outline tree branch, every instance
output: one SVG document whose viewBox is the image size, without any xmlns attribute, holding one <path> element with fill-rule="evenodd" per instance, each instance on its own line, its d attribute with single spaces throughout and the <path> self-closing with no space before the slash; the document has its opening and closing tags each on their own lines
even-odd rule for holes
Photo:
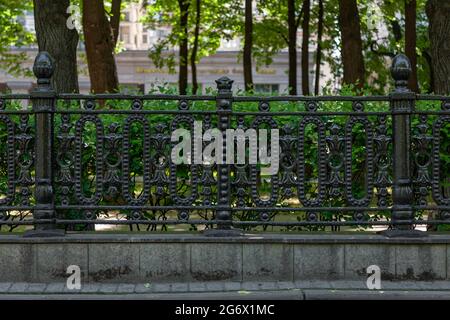
<svg viewBox="0 0 450 320">
<path fill-rule="evenodd" d="M 296 29 L 298 29 L 301 21 L 301 19 L 303 15 L 303 4 L 302 6 L 298 16 L 296 20 Z"/>
<path fill-rule="evenodd" d="M 289 42 L 289 41 L 287 37 L 280 30 L 278 30 L 275 28 L 268 26 L 267 27 L 267 28 L 280 35 L 286 43 L 288 46 Z"/>
<path fill-rule="evenodd" d="M 375 41 L 371 41 L 369 44 L 370 51 L 375 54 L 380 56 L 384 56 L 391 57 L 391 58 L 395 57 L 395 53 L 386 51 L 380 51 L 375 48 L 376 43 Z"/>
<path fill-rule="evenodd" d="M 121 12 L 121 4 L 122 0 L 112 0 L 111 14 L 110 23 L 113 35 L 114 46 L 116 46 L 118 41 Z"/>
</svg>

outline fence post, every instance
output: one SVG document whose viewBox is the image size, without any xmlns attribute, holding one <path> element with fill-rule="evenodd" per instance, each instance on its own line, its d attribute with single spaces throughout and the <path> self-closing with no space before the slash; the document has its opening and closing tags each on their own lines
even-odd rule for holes
<svg viewBox="0 0 450 320">
<path fill-rule="evenodd" d="M 231 169 L 230 165 L 226 163 L 226 130 L 230 128 L 231 124 L 232 102 L 232 85 L 234 81 L 226 77 L 222 77 L 216 81 L 218 92 L 216 100 L 218 119 L 218 128 L 222 134 L 222 164 L 217 164 L 217 169 L 218 173 L 217 178 L 217 204 L 218 208 L 216 212 L 216 219 L 220 221 L 229 222 L 224 224 L 219 224 L 217 229 L 211 229 L 205 230 L 205 235 L 210 236 L 232 236 L 241 234 L 238 230 L 232 228 L 231 195 Z"/>
<path fill-rule="evenodd" d="M 54 62 L 51 56 L 46 52 L 40 52 L 37 56 L 34 63 L 33 71 L 37 79 L 37 88 L 31 92 L 31 96 L 35 121 L 35 200 L 36 202 L 33 214 L 34 219 L 54 220 L 56 217 L 56 213 L 54 205 L 53 174 L 53 114 L 56 96 L 51 84 L 51 80 L 54 70 Z M 42 237 L 59 236 L 64 235 L 64 230 L 57 228 L 54 222 L 35 224 L 35 230 L 26 233 L 25 237 Z"/>
<path fill-rule="evenodd" d="M 389 237 L 404 236 L 421 236 L 421 232 L 413 229 L 414 210 L 413 209 L 413 197 L 411 167 L 411 114 L 414 110 L 415 104 L 416 94 L 408 89 L 408 80 L 411 73 L 411 65 L 409 59 L 404 54 L 399 54 L 393 60 L 391 69 L 391 73 L 395 83 L 395 89 L 390 95 L 390 106 L 392 114 L 393 154 L 393 187 L 392 196 L 393 202 L 392 221 L 394 224 L 392 230 L 387 230 L 384 234 Z M 405 224 L 399 224 L 395 225 L 395 222 L 410 222 Z"/>
</svg>

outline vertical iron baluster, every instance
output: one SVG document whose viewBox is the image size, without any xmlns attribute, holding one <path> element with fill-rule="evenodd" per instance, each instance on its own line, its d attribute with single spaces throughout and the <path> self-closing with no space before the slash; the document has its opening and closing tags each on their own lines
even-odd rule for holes
<svg viewBox="0 0 450 320">
<path fill-rule="evenodd" d="M 33 214 L 35 220 L 54 220 L 56 216 L 55 214 L 53 182 L 53 112 L 55 108 L 56 95 L 51 85 L 51 78 L 54 71 L 54 62 L 51 56 L 46 52 L 40 52 L 36 57 L 33 68 L 34 73 L 37 78 L 37 87 L 32 93 L 33 109 L 35 116 L 35 194 L 36 208 Z M 55 222 L 35 224 L 35 230 L 26 233 L 25 236 L 60 236 L 64 234 L 64 230 L 57 229 Z"/>
<path fill-rule="evenodd" d="M 223 138 L 222 143 L 223 141 L 222 163 L 218 167 L 218 206 L 223 207 L 229 207 L 231 202 L 230 195 L 230 168 L 226 163 L 226 129 L 230 128 L 231 123 L 230 118 L 232 107 L 232 90 L 231 92 L 233 80 L 226 77 L 223 77 L 216 81 L 218 90 L 217 103 L 217 110 L 219 117 L 218 121 L 219 129 L 222 133 Z M 232 221 L 231 211 L 224 209 L 219 209 L 216 214 L 216 219 L 223 221 Z M 219 225 L 218 229 L 231 229 L 230 225 Z"/>
<path fill-rule="evenodd" d="M 383 233 L 387 236 L 409 236 L 420 235 L 420 232 L 413 230 L 414 211 L 412 206 L 413 204 L 413 198 L 410 151 L 411 143 L 411 113 L 414 109 L 416 96 L 407 87 L 409 77 L 411 73 L 411 65 L 409 60 L 405 55 L 401 54 L 395 57 L 391 69 L 391 74 L 395 81 L 395 88 L 394 92 L 390 94 L 390 101 L 393 120 L 393 206 L 392 216 L 393 228 Z M 406 224 L 394 224 L 397 222 L 409 222 Z"/>
<path fill-rule="evenodd" d="M 222 143 L 223 148 L 222 157 L 222 163 L 218 164 L 217 168 L 218 172 L 217 203 L 218 207 L 216 213 L 216 219 L 228 223 L 219 224 L 217 229 L 211 229 L 205 230 L 205 235 L 212 236 L 222 236 L 237 235 L 240 233 L 236 230 L 232 229 L 231 195 L 231 166 L 226 163 L 226 130 L 231 127 L 232 101 L 232 85 L 234 81 L 225 76 L 215 81 L 217 84 L 218 93 L 216 98 L 218 119 L 218 128 L 222 133 L 223 139 Z"/>
</svg>

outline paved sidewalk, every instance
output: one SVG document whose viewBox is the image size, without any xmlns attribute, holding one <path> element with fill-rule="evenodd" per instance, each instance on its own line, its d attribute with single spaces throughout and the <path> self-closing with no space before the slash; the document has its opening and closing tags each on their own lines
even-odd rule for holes
<svg viewBox="0 0 450 320">
<path fill-rule="evenodd" d="M 266 300 L 271 299 L 296 300 L 337 299 L 441 299 L 450 300 L 450 281 L 420 282 L 397 282 L 383 281 L 381 290 L 368 290 L 362 281 L 299 281 L 297 282 L 206 282 L 176 283 L 112 284 L 90 283 L 82 286 L 80 290 L 69 290 L 64 283 L 0 283 L 0 299 L 96 299 L 100 300 L 109 299 L 150 299 L 209 300 L 213 299 L 224 300 L 244 300 L 249 299 Z"/>
</svg>

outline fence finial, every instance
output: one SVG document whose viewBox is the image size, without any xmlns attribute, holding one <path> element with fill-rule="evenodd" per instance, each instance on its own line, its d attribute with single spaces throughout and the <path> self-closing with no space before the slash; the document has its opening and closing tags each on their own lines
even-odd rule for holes
<svg viewBox="0 0 450 320">
<path fill-rule="evenodd" d="M 45 51 L 41 51 L 36 57 L 33 68 L 34 75 L 36 76 L 38 85 L 41 86 L 46 86 L 50 85 L 50 81 L 55 69 L 54 65 L 54 61 L 50 54 Z"/>
<path fill-rule="evenodd" d="M 395 87 L 403 91 L 407 89 L 408 81 L 412 71 L 411 64 L 409 58 L 403 54 L 399 54 L 395 56 L 392 62 L 391 70 L 391 74 L 395 81 Z"/>
<path fill-rule="evenodd" d="M 217 87 L 219 91 L 219 94 L 230 93 L 232 88 L 232 85 L 234 81 L 225 76 L 224 76 L 217 80 L 216 81 Z"/>
</svg>

